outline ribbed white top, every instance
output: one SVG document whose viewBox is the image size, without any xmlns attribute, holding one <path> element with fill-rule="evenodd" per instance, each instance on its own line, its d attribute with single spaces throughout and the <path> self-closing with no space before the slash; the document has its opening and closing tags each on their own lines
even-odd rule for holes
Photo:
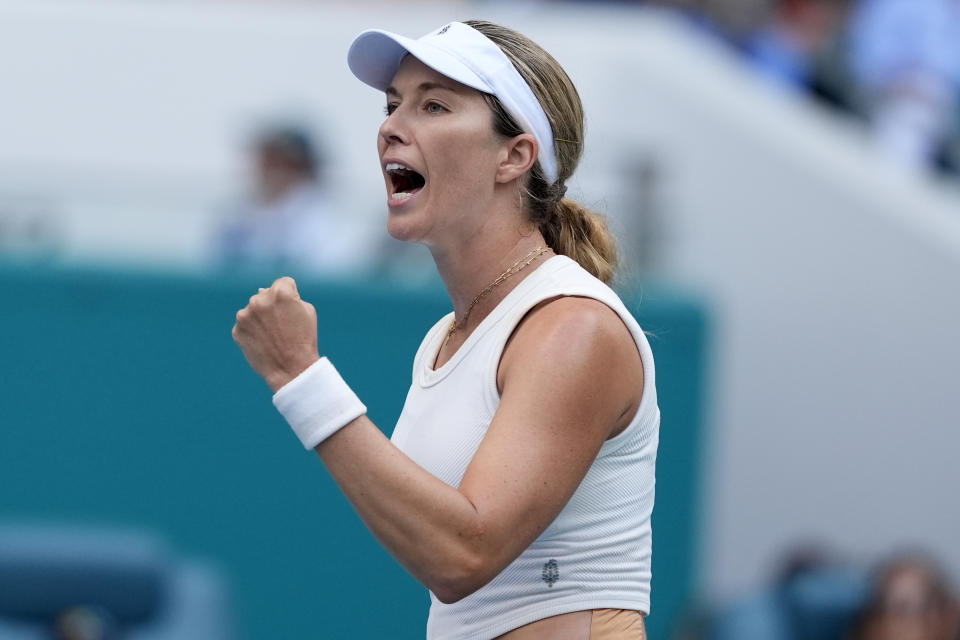
<svg viewBox="0 0 960 640">
<path fill-rule="evenodd" d="M 445 365 L 431 369 L 453 315 L 444 316 L 428 333 L 415 356 L 412 385 L 391 440 L 412 459 L 451 486 L 458 487 L 500 403 L 495 377 L 503 348 L 519 321 L 538 303 L 563 294 L 595 298 L 618 313 L 634 337 L 643 365 L 645 383 L 636 417 L 621 434 L 606 441 L 578 489 L 552 524 L 516 559 L 488 584 L 455 604 L 442 604 L 433 594 L 427 629 L 428 640 L 486 640 L 533 621 L 562 613 L 597 608 L 625 608 L 649 613 L 652 541 L 650 519 L 654 501 L 654 473 L 660 421 L 652 353 L 643 332 L 617 295 L 567 256 L 556 256 L 543 263 L 504 298 Z"/>
</svg>

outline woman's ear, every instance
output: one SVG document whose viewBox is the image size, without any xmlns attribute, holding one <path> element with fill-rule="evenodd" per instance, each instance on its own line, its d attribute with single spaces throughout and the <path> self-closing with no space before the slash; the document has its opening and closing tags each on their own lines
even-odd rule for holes
<svg viewBox="0 0 960 640">
<path fill-rule="evenodd" d="M 523 133 L 512 138 L 505 143 L 496 177 L 498 183 L 508 183 L 525 174 L 531 169 L 538 157 L 538 144 L 534 136 L 528 133 Z"/>
</svg>

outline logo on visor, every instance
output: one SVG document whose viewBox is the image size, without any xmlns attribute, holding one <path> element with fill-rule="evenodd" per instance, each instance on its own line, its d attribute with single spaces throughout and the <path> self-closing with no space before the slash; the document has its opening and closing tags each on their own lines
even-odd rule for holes
<svg viewBox="0 0 960 640">
<path fill-rule="evenodd" d="M 442 35 L 448 31 L 452 25 L 450 24 L 449 24 L 439 29 L 435 35 Z"/>
</svg>

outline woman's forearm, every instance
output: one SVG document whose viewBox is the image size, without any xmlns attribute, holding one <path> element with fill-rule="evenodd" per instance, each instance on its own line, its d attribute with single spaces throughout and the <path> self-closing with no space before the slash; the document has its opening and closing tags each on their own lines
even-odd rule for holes
<svg viewBox="0 0 960 640">
<path fill-rule="evenodd" d="M 456 601 L 480 587 L 496 575 L 484 553 L 485 543 L 481 514 L 465 495 L 423 469 L 390 442 L 366 416 L 361 416 L 316 447 L 316 451 L 335 480 L 377 539 L 418 579 L 443 601 Z"/>
</svg>

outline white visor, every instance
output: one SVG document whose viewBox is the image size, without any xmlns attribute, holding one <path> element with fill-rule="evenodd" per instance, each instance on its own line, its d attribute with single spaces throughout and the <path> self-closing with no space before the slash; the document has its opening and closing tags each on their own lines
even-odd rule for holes
<svg viewBox="0 0 960 640">
<path fill-rule="evenodd" d="M 383 92 L 390 84 L 404 56 L 409 53 L 426 65 L 445 76 L 472 88 L 495 96 L 523 130 L 536 137 L 539 147 L 538 160 L 550 184 L 558 180 L 552 130 L 543 108 L 528 85 L 503 51 L 483 34 L 464 23 L 453 22 L 416 40 L 381 30 L 366 30 L 355 38 L 348 52 L 348 65 L 355 76 L 363 82 Z"/>
</svg>

